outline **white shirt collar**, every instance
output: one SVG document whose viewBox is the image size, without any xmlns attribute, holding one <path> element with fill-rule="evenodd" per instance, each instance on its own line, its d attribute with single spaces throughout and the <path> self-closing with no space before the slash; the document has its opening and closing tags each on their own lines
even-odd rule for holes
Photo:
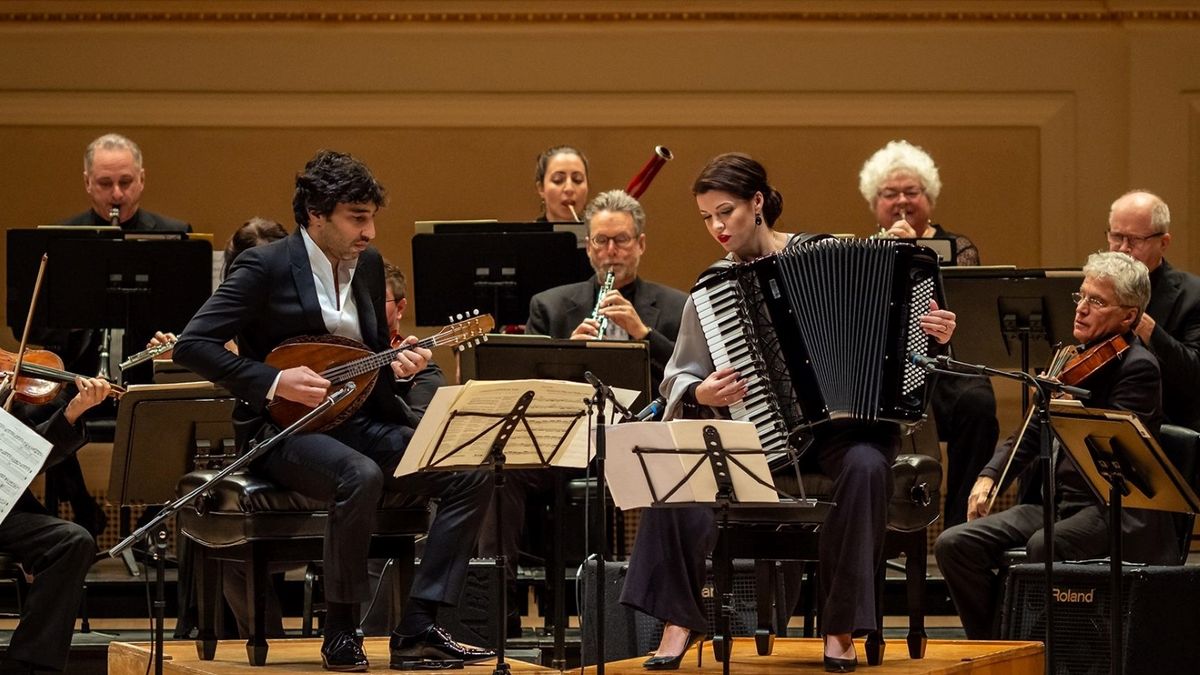
<svg viewBox="0 0 1200 675">
<path fill-rule="evenodd" d="M 352 291 L 352 283 L 357 261 L 349 262 L 343 261 L 338 266 L 336 280 L 333 267 L 328 258 L 307 232 L 307 228 L 301 228 L 301 235 L 305 246 L 312 271 L 317 297 L 325 324 L 330 333 L 362 341 L 361 329 L 356 305 Z"/>
</svg>

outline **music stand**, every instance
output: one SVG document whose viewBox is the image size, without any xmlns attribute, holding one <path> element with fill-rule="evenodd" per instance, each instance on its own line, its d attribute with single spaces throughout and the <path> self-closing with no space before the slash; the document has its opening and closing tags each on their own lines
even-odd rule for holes
<svg viewBox="0 0 1200 675">
<path fill-rule="evenodd" d="M 395 473 L 397 477 L 421 471 L 472 470 L 491 468 L 495 479 L 494 503 L 497 533 L 504 531 L 500 497 L 505 484 L 504 469 L 508 464 L 524 468 L 546 468 L 552 466 L 584 467 L 587 462 L 586 437 L 580 434 L 585 425 L 579 424 L 586 414 L 586 400 L 592 389 L 591 385 L 547 380 L 473 381 L 459 387 L 442 387 L 434 395 Z M 502 589 L 496 611 L 498 658 L 495 673 L 501 675 L 509 671 L 505 658 L 505 618 L 507 614 L 507 594 Z M 505 557 L 502 550 L 494 561 L 500 583 L 506 578 Z M 417 662 L 401 665 L 408 667 L 421 665 Z"/>
<path fill-rule="evenodd" d="M 1003 267 L 955 267 L 942 270 L 942 280 L 947 306 L 954 310 L 959 320 L 954 342 L 955 358 L 962 361 L 986 364 L 995 368 L 1018 368 L 1029 373 L 1031 362 L 1044 363 L 1048 361 L 1057 343 L 1074 340 L 1072 335 L 1075 305 L 1069 296 L 1078 290 L 1083 274 L 1077 270 L 1022 269 Z M 1023 393 L 1022 408 L 1028 407 L 1028 395 Z"/>
<path fill-rule="evenodd" d="M 416 324 L 422 326 L 441 325 L 446 317 L 460 311 L 464 298 L 474 298 L 474 306 L 493 315 L 498 325 L 523 325 L 527 322 L 530 300 L 534 294 L 550 288 L 584 279 L 591 272 L 581 270 L 576 234 L 563 231 L 509 231 L 498 228 L 473 233 L 441 232 L 417 234 L 412 238 L 414 276 L 413 281 Z"/>
<path fill-rule="evenodd" d="M 1119 675 L 1122 667 L 1122 543 L 1121 514 L 1124 507 L 1192 515 L 1200 512 L 1200 500 L 1137 417 L 1131 412 L 1085 408 L 1068 401 L 1051 403 L 1052 427 L 1062 446 L 1085 478 L 1097 498 L 1109 507 L 1111 594 L 1110 614 L 1111 644 L 1111 674 Z"/>
<path fill-rule="evenodd" d="M 752 423 L 724 420 L 678 420 L 664 423 L 653 422 L 619 425 L 609 429 L 607 439 L 610 446 L 609 482 L 615 503 L 621 508 L 666 508 L 710 503 L 718 512 L 717 527 L 729 531 L 731 511 L 735 505 L 752 505 L 757 509 L 815 508 L 820 502 L 804 496 L 802 482 L 800 498 L 794 499 L 776 489 L 757 431 Z M 723 673 L 728 675 L 731 661 L 730 616 L 733 612 L 732 577 L 732 555 L 727 537 L 721 537 L 722 549 L 714 559 L 714 576 L 718 590 L 718 606 L 714 653 L 722 662 Z"/>
<path fill-rule="evenodd" d="M 460 365 L 463 380 L 486 380 L 534 378 L 586 382 L 585 373 L 590 372 L 609 386 L 640 392 L 632 406 L 643 406 L 651 400 L 651 372 L 647 343 L 640 341 L 587 340 L 557 339 L 532 335 L 492 335 L 484 342 L 462 353 Z"/>
</svg>

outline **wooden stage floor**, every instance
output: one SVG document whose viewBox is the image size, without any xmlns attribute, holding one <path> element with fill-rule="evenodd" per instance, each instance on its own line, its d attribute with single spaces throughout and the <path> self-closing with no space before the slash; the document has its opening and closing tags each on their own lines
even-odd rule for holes
<svg viewBox="0 0 1200 675">
<path fill-rule="evenodd" d="M 1033 675 L 1043 673 L 1043 647 L 1037 642 L 997 642 L 942 640 L 929 640 L 926 659 L 908 660 L 903 640 L 889 642 L 884 664 L 867 669 L 865 661 L 860 661 L 860 671 L 876 675 L 966 675 Z M 164 651 L 167 659 L 163 673 L 174 675 L 215 675 L 281 672 L 294 673 L 321 673 L 318 639 L 292 639 L 272 641 L 266 667 L 255 668 L 247 665 L 243 641 L 224 641 L 219 644 L 215 661 L 199 661 L 193 642 L 168 642 Z M 821 644 L 818 639 L 777 639 L 772 657 L 757 656 L 752 638 L 735 640 L 731 672 L 740 675 L 758 675 L 822 673 Z M 149 654 L 149 644 L 112 642 L 108 654 L 109 675 L 145 675 Z M 395 672 L 388 668 L 388 638 L 368 638 L 363 644 L 372 663 L 371 672 Z M 683 672 L 721 673 L 721 664 L 712 658 L 711 646 L 705 643 L 704 668 L 696 669 L 694 649 L 680 666 Z M 642 658 L 606 664 L 605 673 L 613 675 L 641 675 L 647 672 L 641 668 Z M 558 671 L 510 660 L 513 673 L 554 673 Z M 483 675 L 492 671 L 491 663 L 468 666 L 462 671 L 465 675 Z M 857 643 L 859 658 L 864 659 L 861 640 Z"/>
</svg>

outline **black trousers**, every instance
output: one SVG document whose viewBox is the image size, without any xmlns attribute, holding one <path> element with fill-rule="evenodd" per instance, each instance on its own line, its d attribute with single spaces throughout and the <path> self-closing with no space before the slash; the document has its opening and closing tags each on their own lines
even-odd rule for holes
<svg viewBox="0 0 1200 675">
<path fill-rule="evenodd" d="M 1022 504 L 954 527 L 943 532 L 935 542 L 934 550 L 937 561 L 969 639 L 995 639 L 1002 581 L 997 570 L 1005 550 L 1025 547 L 1029 562 L 1042 562 L 1046 559 L 1043 532 L 1043 506 Z M 1054 551 L 1056 560 L 1079 560 L 1104 557 L 1108 552 L 1108 520 L 1104 509 L 1092 500 L 1061 504 L 1054 528 Z"/>
<path fill-rule="evenodd" d="M 862 633 L 877 629 L 875 584 L 887 522 L 887 506 L 892 488 L 891 464 L 900 444 L 895 426 L 865 427 L 849 426 L 830 435 L 813 448 L 819 469 L 834 480 L 832 500 L 836 503 L 820 530 L 819 565 L 823 603 L 821 627 L 825 634 Z M 715 514 L 710 507 L 650 508 L 643 512 L 620 602 L 659 619 L 697 631 L 708 629 L 700 594 L 706 577 L 705 561 L 716 543 Z"/>
<path fill-rule="evenodd" d="M 496 527 L 497 517 L 495 499 L 488 506 L 480 533 L 478 552 L 483 557 L 493 557 L 502 552 L 505 556 L 508 583 L 515 589 L 515 583 L 522 536 L 527 520 L 527 505 L 531 497 L 552 494 L 556 485 L 581 472 L 555 469 L 516 469 L 504 471 L 504 487 L 497 492 L 502 515 L 503 531 L 498 532 Z"/>
<path fill-rule="evenodd" d="M 410 597 L 446 605 L 457 605 L 483 518 L 492 495 L 493 479 L 489 471 L 415 473 L 399 478 L 392 477 L 412 436 L 412 428 L 373 420 L 361 412 L 326 434 L 303 434 L 290 439 L 264 457 L 255 469 L 284 487 L 330 505 L 323 553 L 326 598 L 331 602 L 358 603 L 370 598 L 366 556 L 374 518 L 383 490 L 404 493 L 417 499 L 430 498 L 438 500 L 437 512 L 432 523 Z"/>
<path fill-rule="evenodd" d="M 81 526 L 46 514 L 13 510 L 0 525 L 0 549 L 10 553 L 21 563 L 25 571 L 35 578 L 23 605 L 19 624 L 13 634 L 7 653 L 7 660 L 18 660 L 44 669 L 65 670 L 75 621 L 83 594 L 83 582 L 95 556 L 96 544 L 91 534 Z"/>
<path fill-rule="evenodd" d="M 947 443 L 947 482 L 944 521 L 947 526 L 952 526 L 966 521 L 966 508 L 969 495 L 976 478 L 993 455 L 999 436 L 994 389 L 989 379 L 984 377 L 957 377 L 942 375 L 937 378 L 931 393 L 931 402 L 940 440 Z"/>
</svg>

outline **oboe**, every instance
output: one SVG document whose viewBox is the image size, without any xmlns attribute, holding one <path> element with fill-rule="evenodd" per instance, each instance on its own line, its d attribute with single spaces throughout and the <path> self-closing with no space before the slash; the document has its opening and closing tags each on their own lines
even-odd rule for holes
<svg viewBox="0 0 1200 675">
<path fill-rule="evenodd" d="M 608 324 L 608 317 L 601 314 L 601 306 L 604 298 L 613 288 L 615 281 L 615 276 L 614 271 L 610 268 L 607 273 L 604 282 L 600 288 L 595 306 L 590 318 L 598 323 L 598 339 L 604 339 Z"/>
<path fill-rule="evenodd" d="M 120 227 L 120 208 L 117 206 L 112 206 L 109 213 L 110 225 L 114 227 Z"/>
</svg>

